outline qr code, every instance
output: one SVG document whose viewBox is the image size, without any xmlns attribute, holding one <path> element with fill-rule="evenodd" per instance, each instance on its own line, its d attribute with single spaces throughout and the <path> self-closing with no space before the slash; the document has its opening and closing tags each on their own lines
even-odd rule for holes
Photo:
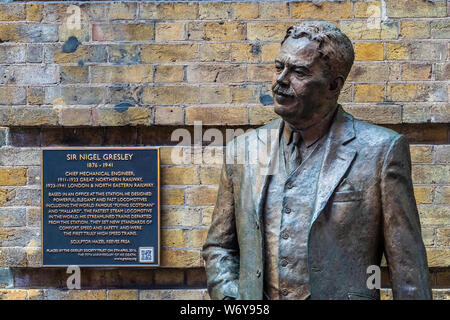
<svg viewBox="0 0 450 320">
<path fill-rule="evenodd" d="M 142 263 L 150 263 L 154 262 L 154 248 L 152 247 L 140 247 L 139 250 L 139 261 Z"/>
</svg>

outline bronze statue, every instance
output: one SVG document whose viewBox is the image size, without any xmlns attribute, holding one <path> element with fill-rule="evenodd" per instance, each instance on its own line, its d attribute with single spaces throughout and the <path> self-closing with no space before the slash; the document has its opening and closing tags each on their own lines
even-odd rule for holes
<svg viewBox="0 0 450 320">
<path fill-rule="evenodd" d="M 379 289 L 367 286 L 369 266 L 379 266 L 384 252 L 389 267 L 394 299 L 431 299 L 427 262 L 411 178 L 411 163 L 408 143 L 405 137 L 391 130 L 357 120 L 343 110 L 337 101 L 341 89 L 354 61 L 354 51 L 350 40 L 334 25 L 320 21 L 310 21 L 289 28 L 275 62 L 273 82 L 274 110 L 281 117 L 258 129 L 240 136 L 227 144 L 225 161 L 222 170 L 218 196 L 210 229 L 202 253 L 205 262 L 209 294 L 214 299 L 380 299 Z M 232 157 L 254 154 L 255 149 L 269 150 L 268 160 L 256 164 L 234 162 Z M 268 139 L 267 131 L 275 131 L 274 139 Z M 261 168 L 272 169 L 276 163 L 277 169 L 261 173 Z"/>
</svg>

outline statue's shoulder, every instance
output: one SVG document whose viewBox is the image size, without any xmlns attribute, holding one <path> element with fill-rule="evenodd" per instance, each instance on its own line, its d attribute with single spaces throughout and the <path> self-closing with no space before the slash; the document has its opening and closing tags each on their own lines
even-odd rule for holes
<svg viewBox="0 0 450 320">
<path fill-rule="evenodd" d="M 373 124 L 365 121 L 354 119 L 354 125 L 357 141 L 361 145 L 372 147 L 381 147 L 388 146 L 395 140 L 402 136 L 401 134 L 395 131 L 385 127 L 378 125 Z"/>
</svg>

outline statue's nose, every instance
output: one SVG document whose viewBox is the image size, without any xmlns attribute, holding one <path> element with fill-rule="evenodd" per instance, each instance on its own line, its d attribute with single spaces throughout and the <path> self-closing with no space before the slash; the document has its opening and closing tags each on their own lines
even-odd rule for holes
<svg viewBox="0 0 450 320">
<path fill-rule="evenodd" d="M 284 86 L 289 84 L 287 74 L 287 68 L 284 68 L 283 70 L 277 78 L 277 83 Z"/>
</svg>

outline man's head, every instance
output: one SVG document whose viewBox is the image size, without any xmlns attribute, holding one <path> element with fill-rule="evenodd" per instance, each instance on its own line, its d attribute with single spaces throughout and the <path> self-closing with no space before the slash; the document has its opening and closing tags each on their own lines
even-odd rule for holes
<svg viewBox="0 0 450 320">
<path fill-rule="evenodd" d="M 308 127 L 323 118 L 336 104 L 340 91 L 351 68 L 354 60 L 354 51 L 350 40 L 334 25 L 321 21 L 309 21 L 289 28 L 284 39 L 279 53 L 275 61 L 275 72 L 273 77 L 272 86 L 275 103 L 275 112 L 292 125 L 300 129 Z"/>
</svg>

